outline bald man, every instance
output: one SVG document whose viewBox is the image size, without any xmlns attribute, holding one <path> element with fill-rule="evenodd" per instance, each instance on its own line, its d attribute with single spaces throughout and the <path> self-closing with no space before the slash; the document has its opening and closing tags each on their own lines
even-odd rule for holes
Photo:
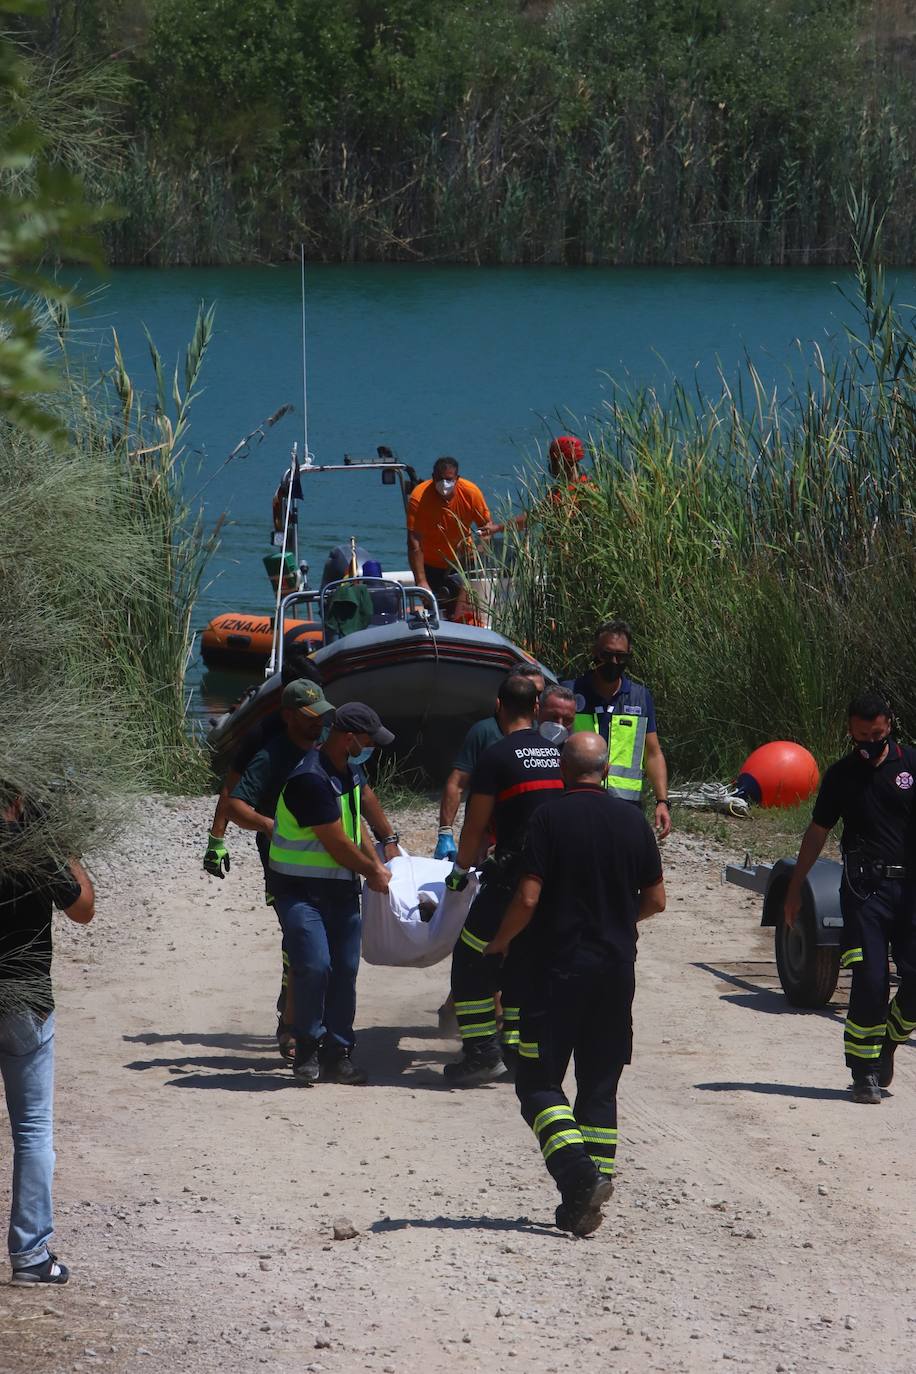
<svg viewBox="0 0 916 1374">
<path fill-rule="evenodd" d="M 513 939 L 526 929 L 526 981 L 522 997 L 516 1090 L 524 1118 L 532 1128 L 562 1198 L 554 1214 L 557 1227 L 580 1236 L 592 1233 L 602 1222 L 601 1206 L 612 1195 L 617 1143 L 617 1084 L 632 1052 L 632 1016 L 638 922 L 664 910 L 666 899 L 659 851 L 652 831 L 640 810 L 606 791 L 607 747 L 600 735 L 573 735 L 562 748 L 560 764 L 565 793 L 544 804 L 530 820 L 520 870 L 522 875 L 499 930 L 484 954 L 506 954 Z M 561 1087 L 571 1056 L 574 1060 L 578 1096 L 572 1108 Z"/>
</svg>

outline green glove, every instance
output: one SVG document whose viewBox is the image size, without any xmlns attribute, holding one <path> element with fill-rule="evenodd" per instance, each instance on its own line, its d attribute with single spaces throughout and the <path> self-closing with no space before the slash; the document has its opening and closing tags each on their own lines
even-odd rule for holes
<svg viewBox="0 0 916 1374">
<path fill-rule="evenodd" d="M 230 868 L 230 859 L 228 849 L 222 837 L 216 837 L 211 833 L 208 837 L 208 845 L 203 862 L 203 867 L 206 872 L 221 879 L 225 877 Z"/>
<path fill-rule="evenodd" d="M 468 871 L 455 863 L 451 871 L 447 876 L 445 880 L 445 886 L 449 891 L 456 892 L 461 892 L 468 886 Z"/>
</svg>

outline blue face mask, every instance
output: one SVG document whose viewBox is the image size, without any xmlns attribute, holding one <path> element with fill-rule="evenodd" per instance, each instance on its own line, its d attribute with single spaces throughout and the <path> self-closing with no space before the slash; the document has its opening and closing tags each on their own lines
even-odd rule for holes
<svg viewBox="0 0 916 1374">
<path fill-rule="evenodd" d="M 327 741 L 330 735 L 332 727 L 330 723 L 323 726 L 315 747 L 321 748 Z"/>
<path fill-rule="evenodd" d="M 355 755 L 351 754 L 349 760 L 352 765 L 363 765 L 370 759 L 374 752 L 374 747 L 370 746 L 361 750 Z"/>
</svg>

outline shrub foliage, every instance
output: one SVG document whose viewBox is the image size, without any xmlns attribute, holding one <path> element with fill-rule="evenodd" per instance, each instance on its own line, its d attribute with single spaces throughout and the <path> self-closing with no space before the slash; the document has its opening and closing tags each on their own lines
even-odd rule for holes
<svg viewBox="0 0 916 1374">
<path fill-rule="evenodd" d="M 884 250 L 889 261 L 912 261 L 916 248 L 912 176 L 916 79 L 904 45 L 884 40 L 888 0 L 565 0 L 545 5 L 513 0 L 122 0 L 60 0 L 58 30 L 35 35 L 46 52 L 67 37 L 88 63 L 116 52 L 134 80 L 124 117 L 132 137 L 103 184 L 128 213 L 108 233 L 115 261 L 163 263 L 282 259 L 303 239 L 312 256 L 330 259 L 447 259 L 471 262 L 796 264 L 846 261 L 851 250 L 843 200 L 850 181 L 887 209 Z"/>
</svg>

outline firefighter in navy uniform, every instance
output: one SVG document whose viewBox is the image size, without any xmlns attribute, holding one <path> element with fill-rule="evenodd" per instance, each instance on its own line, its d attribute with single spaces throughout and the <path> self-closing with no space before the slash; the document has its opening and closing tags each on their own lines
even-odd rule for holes
<svg viewBox="0 0 916 1374">
<path fill-rule="evenodd" d="M 527 943 L 516 1087 L 523 1117 L 533 1129 L 545 1161 L 561 1195 L 555 1224 L 577 1235 L 587 1235 L 601 1225 L 601 1205 L 612 1194 L 617 1150 L 617 1087 L 623 1068 L 631 1060 L 637 922 L 665 909 L 665 892 L 659 850 L 649 824 L 638 809 L 610 795 L 603 785 L 609 762 L 601 739 L 581 733 L 570 738 L 561 752 L 561 767 L 566 791 L 540 808 L 530 823 L 516 891 L 488 954 L 503 954 L 521 938 Z M 572 1108 L 562 1087 L 570 1057 L 574 1056 L 577 1094 Z"/>
<path fill-rule="evenodd" d="M 472 775 L 457 855 L 446 885 L 458 891 L 466 885 L 468 869 L 476 862 L 490 831 L 496 840 L 482 871 L 481 888 L 472 905 L 452 957 L 451 990 L 463 1048 L 461 1059 L 445 1066 L 444 1073 L 448 1085 L 468 1087 L 504 1076 L 506 1066 L 513 1067 L 517 1052 L 519 1011 L 518 983 L 520 957 L 503 969 L 499 958 L 485 956 L 483 950 L 495 934 L 516 885 L 528 821 L 542 803 L 562 790 L 558 745 L 534 728 L 538 687 L 529 677 L 509 676 L 501 686 L 499 704 L 505 737 L 483 752 Z M 495 994 L 502 990 L 502 1047 L 497 1030 Z"/>
<path fill-rule="evenodd" d="M 844 924 L 842 966 L 852 970 L 850 1001 L 844 1032 L 845 1061 L 852 1073 L 852 1101 L 865 1104 L 880 1104 L 881 1088 L 891 1085 L 895 1051 L 916 1027 L 916 867 L 914 856 L 916 816 L 916 751 L 893 740 L 891 708 L 881 695 L 868 692 L 849 702 L 848 728 L 853 748 L 826 771 L 787 891 L 784 909 L 786 926 L 793 927 L 800 911 L 804 880 L 820 854 L 828 834 L 838 820 L 843 819 L 841 906 Z M 900 980 L 896 995 L 889 1005 L 888 950 L 893 954 Z"/>
<path fill-rule="evenodd" d="M 609 767 L 606 788 L 620 799 L 640 804 L 644 772 L 648 777 L 655 793 L 655 825 L 659 840 L 666 838 L 672 828 L 667 793 L 667 765 L 658 738 L 652 694 L 647 687 L 631 680 L 625 672 L 632 659 L 632 635 L 629 625 L 620 619 L 603 623 L 596 632 L 594 646 L 594 667 L 578 678 L 563 682 L 576 696 L 575 732 L 588 731 L 600 734 L 607 742 Z"/>
</svg>

